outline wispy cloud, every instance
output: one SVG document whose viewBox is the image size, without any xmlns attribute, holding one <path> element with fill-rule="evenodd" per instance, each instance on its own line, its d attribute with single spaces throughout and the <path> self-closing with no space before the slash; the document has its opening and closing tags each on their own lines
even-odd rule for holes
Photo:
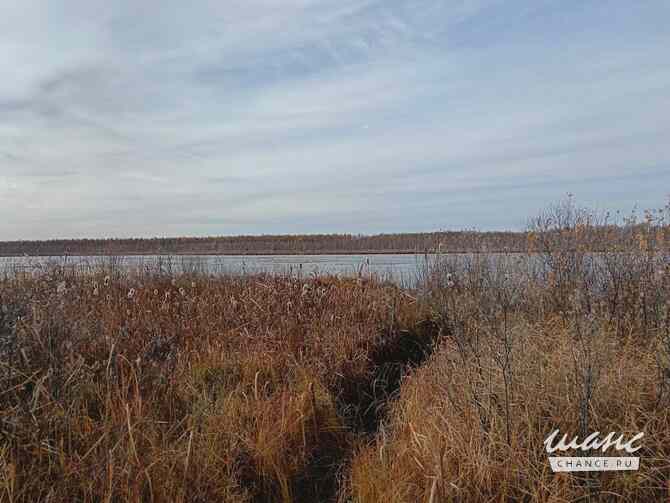
<svg viewBox="0 0 670 503">
<path fill-rule="evenodd" d="M 508 228 L 522 226 L 525 216 L 568 191 L 599 206 L 657 206 L 664 197 L 670 171 L 669 133 L 670 77 L 666 51 L 670 38 L 665 25 L 670 9 L 665 2 L 498 1 L 378 0 L 254 0 L 219 2 L 70 2 L 66 6 L 36 1 L 0 2 L 0 71 L 0 211 L 9 217 L 0 222 L 0 239 L 70 236 L 417 230 L 450 227 Z"/>
</svg>

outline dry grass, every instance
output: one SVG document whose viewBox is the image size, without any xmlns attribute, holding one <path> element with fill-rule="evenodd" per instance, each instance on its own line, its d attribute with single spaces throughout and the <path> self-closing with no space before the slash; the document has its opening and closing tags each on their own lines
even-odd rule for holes
<svg viewBox="0 0 670 503">
<path fill-rule="evenodd" d="M 610 334 L 603 334 L 598 344 L 602 365 L 593 398 L 589 405 L 589 431 L 625 433 L 628 438 L 641 430 L 644 434 L 640 472 L 599 474 L 589 480 L 572 474 L 552 474 L 542 442 L 554 428 L 573 436 L 580 432 L 580 386 L 574 372 L 574 334 L 561 323 L 547 324 L 531 326 L 515 322 L 511 328 L 519 346 L 512 365 L 513 382 L 510 400 L 511 439 L 506 434 L 505 385 L 491 348 L 482 351 L 479 363 L 470 358 L 464 362 L 453 342 L 446 341 L 425 366 L 404 383 L 401 396 L 391 415 L 388 428 L 354 458 L 351 479 L 351 492 L 357 502 L 476 501 L 525 500 L 530 501 L 577 501 L 592 495 L 595 500 L 609 496 L 634 501 L 659 501 L 668 497 L 668 479 L 670 475 L 670 413 L 667 406 L 659 406 L 656 394 L 658 379 L 654 350 L 630 344 L 612 344 Z"/>
<path fill-rule="evenodd" d="M 567 204 L 551 208 L 532 223 L 528 254 L 447 256 L 427 265 L 418 288 L 411 292 L 375 280 L 265 276 L 211 277 L 201 273 L 120 272 L 117 267 L 85 272 L 61 267 L 0 281 L 0 502 L 91 501 L 368 502 L 662 500 L 670 495 L 670 253 L 666 239 L 667 224 L 660 216 L 608 228 L 592 214 Z M 583 439 L 589 432 L 643 433 L 640 471 L 584 475 L 551 473 L 543 441 L 554 429 Z"/>
<path fill-rule="evenodd" d="M 355 502 L 524 501 L 588 501 L 597 500 L 660 501 L 670 497 L 670 415 L 668 391 L 670 372 L 670 253 L 658 230 L 665 222 L 648 214 L 644 225 L 635 227 L 637 247 L 623 246 L 631 241 L 629 225 L 611 229 L 606 241 L 597 243 L 600 254 L 586 253 L 604 233 L 591 231 L 598 220 L 592 213 L 572 207 L 570 201 L 555 207 L 536 220 L 531 253 L 498 256 L 446 257 L 426 267 L 423 296 L 441 327 L 441 344 L 430 360 L 403 383 L 400 397 L 376 438 L 354 456 L 350 472 L 349 496 Z M 640 471 L 623 473 L 552 474 L 542 442 L 554 430 L 583 439 L 593 431 L 623 433 L 627 438 L 644 431 Z"/>
<path fill-rule="evenodd" d="M 250 501 L 255 500 L 294 501 L 335 491 L 336 466 L 354 439 L 354 426 L 366 402 L 355 400 L 355 392 L 374 377 L 373 353 L 397 338 L 402 323 L 415 324 L 416 309 L 398 288 L 367 282 L 330 278 L 302 280 L 264 276 L 241 278 L 176 277 L 91 274 L 73 274 L 53 269 L 37 278 L 9 279 L 0 284 L 4 323 L 0 405 L 0 501 Z"/>
</svg>

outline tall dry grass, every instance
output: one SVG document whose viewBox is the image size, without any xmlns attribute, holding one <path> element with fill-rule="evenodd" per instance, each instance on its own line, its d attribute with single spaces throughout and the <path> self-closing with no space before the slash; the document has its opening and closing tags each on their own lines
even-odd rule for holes
<svg viewBox="0 0 670 503">
<path fill-rule="evenodd" d="M 424 270 L 422 297 L 441 327 L 441 344 L 430 360 L 403 383 L 400 397 L 373 443 L 362 448 L 352 459 L 348 495 L 355 502 L 522 501 L 660 501 L 670 497 L 670 419 L 668 390 L 670 345 L 670 251 L 662 238 L 667 228 L 667 210 L 647 213 L 642 223 L 629 219 L 603 231 L 608 218 L 578 207 L 569 199 L 549 209 L 530 223 L 529 253 L 440 258 Z M 593 432 L 624 434 L 628 438 L 643 431 L 640 471 L 624 473 L 552 474 L 542 441 L 557 428 L 563 433 L 583 439 Z"/>
<path fill-rule="evenodd" d="M 618 220 L 580 208 L 571 199 L 549 208 L 529 223 L 527 253 L 447 255 L 428 258 L 417 288 L 405 289 L 374 279 L 302 278 L 262 275 L 212 277 L 197 267 L 172 269 L 170 264 L 129 272 L 112 261 L 95 269 L 56 265 L 32 274 L 11 274 L 0 280 L 0 502 L 55 501 L 405 502 L 476 501 L 658 501 L 669 497 L 670 457 L 670 251 L 668 244 L 668 209 Z M 631 435 L 643 431 L 640 471 L 623 473 L 552 474 L 542 442 L 554 430 L 582 438 L 594 431 Z"/>
<path fill-rule="evenodd" d="M 1 327 L 0 392 L 0 501 L 307 501 L 329 497 L 336 489 L 338 470 L 344 452 L 354 443 L 357 422 L 375 405 L 373 396 L 359 398 L 375 377 L 375 352 L 389 345 L 417 321 L 411 299 L 396 287 L 360 280 L 308 279 L 262 276 L 213 278 L 201 275 L 130 274 L 105 271 L 86 274 L 56 267 L 34 277 L 7 278 L 0 283 Z"/>
</svg>

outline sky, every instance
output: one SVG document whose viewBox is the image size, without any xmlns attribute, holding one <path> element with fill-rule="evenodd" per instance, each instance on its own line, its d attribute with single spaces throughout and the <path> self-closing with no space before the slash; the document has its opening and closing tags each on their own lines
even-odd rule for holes
<svg viewBox="0 0 670 503">
<path fill-rule="evenodd" d="M 663 206 L 670 191 L 670 1 L 501 0 L 226 0 L 220 1 L 88 0 L 0 0 L 0 235 L 0 240 L 94 237 L 185 236 L 280 233 L 379 233 L 473 228 L 484 229 L 522 229 L 528 217 L 571 192 L 581 204 L 614 211 Z"/>
</svg>

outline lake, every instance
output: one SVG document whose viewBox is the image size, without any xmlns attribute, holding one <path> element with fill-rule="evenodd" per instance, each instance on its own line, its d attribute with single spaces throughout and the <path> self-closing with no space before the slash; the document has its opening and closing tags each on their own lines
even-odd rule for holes
<svg viewBox="0 0 670 503">
<path fill-rule="evenodd" d="M 84 269 L 102 266 L 117 266 L 128 269 L 160 269 L 167 272 L 191 271 L 196 270 L 212 274 L 239 274 L 264 273 L 301 275 L 305 276 L 315 274 L 336 274 L 348 276 L 371 275 L 401 283 L 413 283 L 425 261 L 425 254 L 371 254 L 369 255 L 203 255 L 159 256 L 79 256 L 57 257 L 0 257 L 0 270 L 12 273 L 18 271 L 37 271 L 49 265 L 66 265 L 70 267 Z"/>
</svg>

